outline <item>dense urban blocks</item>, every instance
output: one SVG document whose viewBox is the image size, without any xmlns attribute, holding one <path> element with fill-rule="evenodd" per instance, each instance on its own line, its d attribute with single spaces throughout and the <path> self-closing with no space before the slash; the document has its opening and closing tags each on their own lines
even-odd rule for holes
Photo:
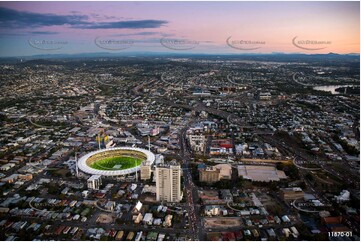
<svg viewBox="0 0 361 242">
<path fill-rule="evenodd" d="M 155 155 L 151 152 L 144 149 L 139 148 L 125 147 L 118 147 L 116 148 L 112 148 L 104 149 L 92 152 L 87 154 L 79 159 L 78 164 L 79 169 L 88 174 L 97 175 L 112 176 L 125 175 L 133 173 L 140 170 L 140 167 L 143 161 L 148 161 L 148 163 L 153 164 L 155 160 Z"/>
</svg>

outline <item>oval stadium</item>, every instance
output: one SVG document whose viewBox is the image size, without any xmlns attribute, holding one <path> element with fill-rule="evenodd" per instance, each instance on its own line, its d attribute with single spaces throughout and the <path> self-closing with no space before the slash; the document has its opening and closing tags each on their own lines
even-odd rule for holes
<svg viewBox="0 0 361 242">
<path fill-rule="evenodd" d="M 85 173 L 94 175 L 113 176 L 125 175 L 133 173 L 140 170 L 140 167 L 143 161 L 147 161 L 151 164 L 153 164 L 155 160 L 155 155 L 151 152 L 147 150 L 139 148 L 125 147 L 118 147 L 114 148 L 109 148 L 95 151 L 87 154 L 81 157 L 78 162 L 78 168 Z"/>
</svg>

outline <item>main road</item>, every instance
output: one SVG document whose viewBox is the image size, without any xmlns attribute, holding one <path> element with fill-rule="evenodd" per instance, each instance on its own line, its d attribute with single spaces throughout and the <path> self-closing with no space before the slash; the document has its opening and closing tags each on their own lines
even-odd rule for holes
<svg viewBox="0 0 361 242">
<path fill-rule="evenodd" d="M 192 155 L 187 144 L 186 139 L 186 132 L 191 123 L 188 123 L 180 132 L 180 142 L 181 150 L 180 155 L 183 161 L 182 167 L 183 169 L 184 184 L 185 188 L 185 192 L 184 196 L 186 196 L 187 205 L 190 223 L 192 233 L 194 237 L 194 240 L 204 240 L 204 235 L 203 228 L 201 223 L 200 210 L 200 205 L 197 204 L 198 200 L 198 189 L 192 180 L 192 173 L 189 167 L 189 163 L 192 157 Z"/>
</svg>

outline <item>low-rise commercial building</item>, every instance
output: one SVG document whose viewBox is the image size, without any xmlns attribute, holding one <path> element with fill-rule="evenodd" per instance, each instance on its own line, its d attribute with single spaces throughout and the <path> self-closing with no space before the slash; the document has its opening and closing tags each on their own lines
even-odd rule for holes
<svg viewBox="0 0 361 242">
<path fill-rule="evenodd" d="M 207 166 L 207 167 L 199 169 L 199 178 L 200 182 L 211 183 L 212 183 L 216 182 L 220 180 L 220 169 L 215 167 L 209 166 Z"/>
<path fill-rule="evenodd" d="M 287 177 L 283 171 L 279 170 L 277 170 L 275 166 L 268 166 L 248 165 L 240 165 L 236 168 L 238 168 L 238 175 L 243 177 L 245 179 L 256 181 L 265 182 L 278 181 L 281 179 L 286 179 Z"/>
<path fill-rule="evenodd" d="M 140 170 L 140 176 L 141 180 L 147 180 L 151 178 L 151 165 L 147 162 L 146 161 L 142 163 Z"/>
<path fill-rule="evenodd" d="M 304 194 L 303 190 L 299 187 L 295 187 L 291 188 L 284 188 L 280 189 L 281 195 L 281 197 L 285 200 L 291 200 L 300 199 L 304 198 Z"/>
<path fill-rule="evenodd" d="M 99 190 L 101 183 L 102 185 L 101 179 L 101 175 L 92 175 L 87 181 L 88 189 Z"/>
</svg>

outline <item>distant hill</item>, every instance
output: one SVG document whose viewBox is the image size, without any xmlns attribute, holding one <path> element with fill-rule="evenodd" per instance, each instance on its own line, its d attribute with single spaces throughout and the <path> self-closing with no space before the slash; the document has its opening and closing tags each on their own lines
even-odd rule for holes
<svg viewBox="0 0 361 242">
<path fill-rule="evenodd" d="M 301 61 L 336 61 L 340 60 L 343 61 L 347 60 L 352 61 L 359 62 L 360 54 L 356 53 L 342 54 L 333 53 L 323 54 L 314 54 L 292 53 L 286 53 L 278 52 L 266 54 L 260 53 L 213 54 L 195 53 L 180 53 L 158 52 L 124 52 L 118 53 L 98 52 L 96 53 L 64 54 L 54 54 L 38 55 L 19 57 L 6 57 L 0 58 L 0 63 L 16 63 L 34 60 L 40 61 L 41 60 L 47 60 L 54 59 L 52 60 L 81 59 L 104 58 L 144 57 L 175 58 L 207 58 L 211 59 L 216 58 L 232 59 L 263 61 L 294 62 Z"/>
</svg>

